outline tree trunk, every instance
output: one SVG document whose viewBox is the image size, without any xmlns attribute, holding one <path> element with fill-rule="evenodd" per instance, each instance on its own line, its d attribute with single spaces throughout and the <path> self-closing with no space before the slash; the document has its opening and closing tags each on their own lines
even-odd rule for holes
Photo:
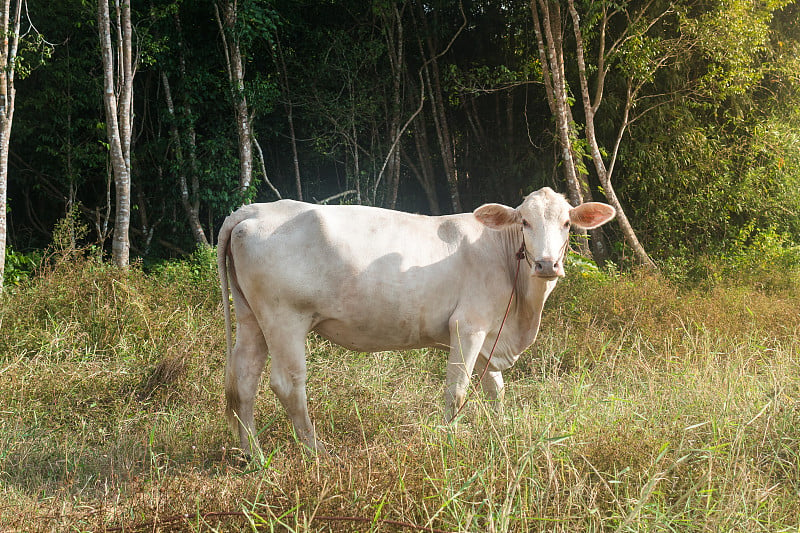
<svg viewBox="0 0 800 533">
<path fill-rule="evenodd" d="M 563 36 L 559 3 L 549 0 L 530 0 L 540 61 L 542 66 L 548 104 L 556 122 L 556 129 L 567 193 L 570 203 L 575 206 L 584 202 L 582 179 L 578 173 L 573 151 L 573 140 L 574 135 L 573 122 L 566 89 L 563 49 Z M 580 230 L 578 246 L 581 254 L 587 256 L 591 255 L 586 236 L 586 230 Z"/>
<path fill-rule="evenodd" d="M 293 114 L 293 104 L 291 101 L 287 101 L 285 105 L 287 113 L 287 117 L 293 160 L 293 166 L 295 177 L 295 185 L 297 197 L 297 200 L 303 201 L 303 192 L 297 145 L 297 140 L 295 130 Z"/>
<path fill-rule="evenodd" d="M 8 154 L 10 135 L 10 124 L 7 113 L 4 111 L 0 126 L 0 294 L 3 289 L 6 251 L 7 219 L 7 180 Z"/>
<path fill-rule="evenodd" d="M 241 51 L 236 33 L 236 24 L 237 20 L 236 1 L 229 0 L 221 3 L 222 9 L 222 17 L 220 18 L 219 7 L 215 4 L 216 15 L 224 47 L 237 129 L 240 167 L 239 178 L 239 189 L 243 193 L 249 189 L 252 181 L 252 136 L 251 123 L 246 96 L 244 90 L 244 68 Z"/>
<path fill-rule="evenodd" d="M 356 189 L 357 203 L 362 205 L 361 174 L 360 159 L 357 138 L 357 134 L 355 121 L 352 121 L 352 137 L 353 141 L 352 143 L 353 147 L 352 151 L 353 157 L 353 173 Z"/>
<path fill-rule="evenodd" d="M 2 48 L 0 48 L 0 293 L 3 289 L 6 251 L 7 219 L 7 194 L 8 160 L 11 130 L 15 105 L 15 88 L 14 84 L 16 57 L 18 48 L 22 2 L 16 2 L 12 20 L 11 5 L 11 0 L 4 0 L 2 6 L 1 20 L 2 32 Z"/>
<path fill-rule="evenodd" d="M 482 149 L 489 144 L 485 128 L 484 129 L 476 103 L 476 96 L 468 96 L 465 100 L 464 111 L 468 122 L 477 143 Z"/>
<path fill-rule="evenodd" d="M 407 86 L 414 88 L 414 84 L 407 75 L 404 52 L 405 42 L 403 37 L 402 12 L 393 7 L 393 18 L 396 22 L 398 36 L 394 37 L 387 27 L 387 39 L 390 51 L 390 60 L 392 64 L 393 78 L 393 93 L 392 109 L 390 113 L 390 137 L 392 142 L 373 186 L 373 199 L 377 198 L 378 187 L 388 167 L 389 168 L 387 183 L 388 196 L 386 203 L 388 207 L 394 208 L 397 200 L 400 178 L 401 162 L 403 155 L 401 140 L 408 128 L 417 118 L 423 110 L 425 101 L 425 89 L 424 72 L 430 59 L 418 70 L 419 90 L 418 105 L 401 127 L 401 120 L 403 97 L 403 76 L 407 78 Z M 373 123 L 373 147 L 376 138 L 381 136 L 378 132 L 377 126 Z M 421 40 L 418 40 L 421 52 L 423 50 Z"/>
<path fill-rule="evenodd" d="M 189 187 L 186 177 L 186 171 L 187 165 L 183 153 L 182 143 L 180 134 L 178 130 L 175 110 L 168 78 L 164 71 L 161 75 L 165 99 L 170 119 L 169 131 L 173 146 L 173 151 L 176 161 L 181 200 L 188 219 L 191 230 L 196 242 L 202 246 L 208 246 L 209 243 L 199 219 L 199 211 L 197 202 L 193 201 L 197 195 L 190 195 Z"/>
<path fill-rule="evenodd" d="M 454 214 L 462 211 L 457 175 L 455 157 L 442 91 L 438 62 L 433 58 L 430 68 L 426 68 L 426 79 L 428 91 L 431 101 L 435 127 L 449 192 L 451 209 Z M 429 46 L 432 46 L 429 39 Z"/>
<path fill-rule="evenodd" d="M 259 160 L 261 164 L 262 173 L 267 184 L 277 197 L 278 199 L 282 199 L 282 196 L 279 191 L 272 183 L 268 176 L 266 168 L 266 164 L 263 152 L 257 138 L 253 137 L 253 144 L 259 156 Z"/>
<path fill-rule="evenodd" d="M 596 136 L 594 121 L 595 114 L 602 100 L 602 86 L 604 82 L 605 71 L 601 60 L 597 75 L 597 87 L 595 101 L 591 101 L 586 70 L 582 33 L 580 27 L 580 19 L 574 4 L 574 0 L 568 0 L 569 9 L 572 19 L 576 42 L 576 56 L 580 82 L 581 96 L 585 117 L 585 132 L 591 155 L 600 183 L 609 202 L 616 210 L 616 219 L 626 241 L 633 251 L 639 263 L 654 270 L 656 266 L 639 241 L 629 221 L 615 192 L 611 179 L 620 141 L 627 125 L 629 114 L 633 99 L 630 82 L 628 86 L 626 103 L 610 165 L 606 167 Z M 603 46 L 599 50 L 602 58 Z M 606 34 L 602 30 L 601 35 Z"/>
<path fill-rule="evenodd" d="M 146 256 L 149 252 L 155 231 L 158 222 L 152 224 L 147 212 L 146 206 L 147 204 L 141 187 L 135 187 L 137 197 L 139 206 L 137 210 L 140 218 L 141 231 L 143 236 L 143 245 L 141 251 L 142 255 Z M 159 181 L 163 181 L 163 169 L 161 165 L 158 165 L 156 169 Z"/>
<path fill-rule="evenodd" d="M 95 207 L 94 214 L 95 225 L 99 245 L 98 250 L 98 260 L 103 260 L 103 251 L 105 247 L 105 243 L 109 236 L 113 232 L 113 228 L 109 229 L 109 225 L 112 211 L 112 198 L 111 191 L 113 180 L 113 171 L 107 163 L 106 168 L 105 193 L 105 206 L 102 215 L 99 207 Z"/>
<path fill-rule="evenodd" d="M 416 120 L 417 123 L 414 129 L 414 138 L 419 168 L 411 162 L 409 156 L 407 163 L 423 189 L 425 193 L 431 215 L 440 215 L 441 211 L 437 194 L 433 169 L 425 125 L 424 121 L 421 117 Z"/>
<path fill-rule="evenodd" d="M 188 168 L 191 179 L 190 184 L 190 205 L 192 212 L 196 214 L 197 226 L 202 233 L 201 244 L 210 244 L 199 220 L 200 214 L 200 167 L 197 156 L 195 121 L 191 109 L 191 105 L 186 95 L 186 91 L 182 91 L 181 96 L 183 119 L 186 125 L 185 140 L 188 151 Z M 187 76 L 184 41 L 182 35 L 182 26 L 179 14 L 176 10 L 174 16 L 178 37 L 179 72 L 184 85 L 188 81 Z"/>
<path fill-rule="evenodd" d="M 387 48 L 392 74 L 392 97 L 389 122 L 389 139 L 393 142 L 388 161 L 387 170 L 388 179 L 387 183 L 388 195 L 386 205 L 393 210 L 396 206 L 400 175 L 400 157 L 401 145 L 394 142 L 401 127 L 402 82 L 405 69 L 405 52 L 404 28 L 402 22 L 402 13 L 405 9 L 405 2 L 401 11 L 398 10 L 396 4 L 391 5 L 391 16 L 384 16 L 384 33 L 387 43 Z"/>
<path fill-rule="evenodd" d="M 506 133 L 507 139 L 506 144 L 507 152 L 506 156 L 507 160 L 508 168 L 514 168 L 514 162 L 516 158 L 516 152 L 513 146 L 512 139 L 514 139 L 514 126 L 515 122 L 514 111 L 514 106 L 515 100 L 514 93 L 514 89 L 509 89 L 507 93 L 505 93 L 506 101 L 506 114 L 505 118 L 506 126 Z"/>
<path fill-rule="evenodd" d="M 284 55 L 279 37 L 276 33 L 274 45 L 270 47 L 273 62 L 278 72 L 278 80 L 281 91 L 283 94 L 283 101 L 286 113 L 293 159 L 293 166 L 295 178 L 295 186 L 297 199 L 303 201 L 303 192 L 294 120 L 294 104 L 292 100 L 287 68 Z"/>
<path fill-rule="evenodd" d="M 114 176 L 116 199 L 115 223 L 112 244 L 112 262 L 119 267 L 127 267 L 129 262 L 130 238 L 129 240 L 131 201 L 131 160 L 130 156 L 132 124 L 132 85 L 135 68 L 132 61 L 132 32 L 130 3 L 126 1 L 117 5 L 117 77 L 115 81 L 115 68 L 111 38 L 111 27 L 108 0 L 98 0 L 98 25 L 100 37 L 104 75 L 104 99 L 106 118 L 106 126 L 110 150 L 111 164 Z"/>
<path fill-rule="evenodd" d="M 453 213 L 457 213 L 462 211 L 457 175 L 455 156 L 446 110 L 444 103 L 438 59 L 444 52 L 437 53 L 435 43 L 427 22 L 428 14 L 420 3 L 418 15 L 422 22 L 422 32 L 424 36 L 424 45 L 422 36 L 418 38 L 419 49 L 424 62 L 422 69 L 424 75 L 423 82 L 430 99 L 434 122 L 450 198 L 450 205 Z M 448 50 L 453 40 L 444 50 Z"/>
</svg>

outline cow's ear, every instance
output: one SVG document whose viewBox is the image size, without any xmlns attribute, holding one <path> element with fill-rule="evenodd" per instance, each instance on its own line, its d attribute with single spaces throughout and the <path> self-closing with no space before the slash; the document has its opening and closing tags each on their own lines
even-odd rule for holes
<svg viewBox="0 0 800 533">
<path fill-rule="evenodd" d="M 483 224 L 492 229 L 501 229 L 513 224 L 521 223 L 521 217 L 519 213 L 516 209 L 504 205 L 493 203 L 485 204 L 477 208 L 473 213 L 476 218 Z"/>
<path fill-rule="evenodd" d="M 588 202 L 571 209 L 569 213 L 571 223 L 579 228 L 588 229 L 593 229 L 602 225 L 613 219 L 616 213 L 614 208 L 608 204 L 597 202 Z"/>
</svg>

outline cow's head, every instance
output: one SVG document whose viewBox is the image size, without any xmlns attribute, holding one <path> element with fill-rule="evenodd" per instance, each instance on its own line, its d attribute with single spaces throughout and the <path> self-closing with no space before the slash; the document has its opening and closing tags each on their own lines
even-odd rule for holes
<svg viewBox="0 0 800 533">
<path fill-rule="evenodd" d="M 525 197 L 523 203 L 516 209 L 500 204 L 485 204 L 473 211 L 476 218 L 487 227 L 498 230 L 513 228 L 520 228 L 520 244 L 524 236 L 525 248 L 532 271 L 532 275 L 548 279 L 564 276 L 564 260 L 571 226 L 586 229 L 593 229 L 611 220 L 615 215 L 615 209 L 607 204 L 596 202 L 589 202 L 573 208 L 563 196 L 546 187 Z"/>
</svg>

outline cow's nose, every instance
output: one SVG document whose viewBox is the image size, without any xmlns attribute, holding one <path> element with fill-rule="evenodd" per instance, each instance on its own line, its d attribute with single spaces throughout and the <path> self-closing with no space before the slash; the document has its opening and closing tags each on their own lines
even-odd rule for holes
<svg viewBox="0 0 800 533">
<path fill-rule="evenodd" d="M 539 277 L 551 278 L 564 276 L 563 265 L 560 261 L 547 258 L 545 258 L 534 261 L 534 274 Z"/>
</svg>

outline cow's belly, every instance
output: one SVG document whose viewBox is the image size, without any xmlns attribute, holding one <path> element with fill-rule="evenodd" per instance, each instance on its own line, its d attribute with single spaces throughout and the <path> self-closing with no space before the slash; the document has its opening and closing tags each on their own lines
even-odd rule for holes
<svg viewBox="0 0 800 533">
<path fill-rule="evenodd" d="M 435 347 L 447 348 L 449 340 L 449 332 L 446 319 L 438 324 L 421 324 L 421 319 L 399 319 L 387 324 L 386 317 L 373 316 L 351 317 L 344 319 L 335 318 L 323 319 L 316 324 L 313 330 L 328 340 L 351 350 L 363 352 L 370 352 Z"/>
<path fill-rule="evenodd" d="M 315 299 L 316 318 L 312 327 L 316 332 L 335 343 L 353 350 L 368 352 L 442 346 L 449 344 L 449 320 L 459 300 L 461 289 L 456 281 L 438 265 L 419 267 L 398 264 L 388 267 L 393 259 L 375 261 L 367 268 L 359 270 L 352 275 L 333 274 L 320 285 L 326 288 L 320 291 L 328 297 Z"/>
</svg>

